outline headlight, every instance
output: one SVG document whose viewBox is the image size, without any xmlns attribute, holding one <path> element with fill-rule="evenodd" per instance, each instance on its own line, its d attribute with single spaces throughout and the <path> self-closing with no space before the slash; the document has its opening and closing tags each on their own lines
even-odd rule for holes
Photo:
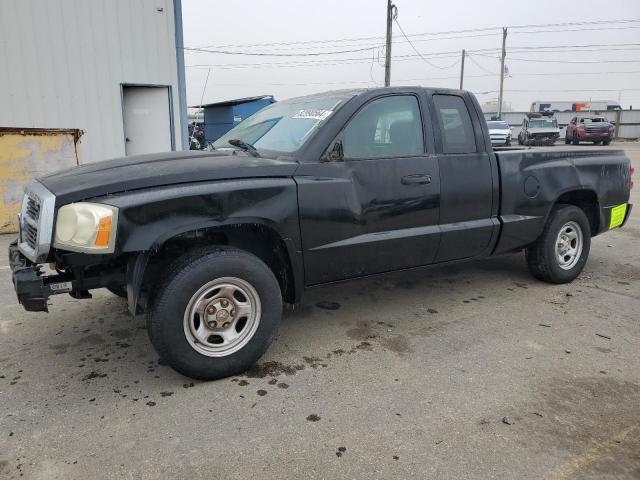
<svg viewBox="0 0 640 480">
<path fill-rule="evenodd" d="M 54 247 L 71 251 L 91 253 L 110 253 L 114 251 L 116 236 L 118 208 L 107 205 L 94 203 L 82 202 L 63 206 L 58 210 L 54 240 Z"/>
</svg>

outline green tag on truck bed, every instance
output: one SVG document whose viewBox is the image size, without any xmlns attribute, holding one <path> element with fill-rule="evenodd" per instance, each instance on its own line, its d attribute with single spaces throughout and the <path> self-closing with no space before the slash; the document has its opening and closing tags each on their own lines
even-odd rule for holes
<svg viewBox="0 0 640 480">
<path fill-rule="evenodd" d="M 609 230 L 619 226 L 623 223 L 625 216 L 627 207 L 626 203 L 612 208 L 610 215 L 610 221 Z"/>
</svg>

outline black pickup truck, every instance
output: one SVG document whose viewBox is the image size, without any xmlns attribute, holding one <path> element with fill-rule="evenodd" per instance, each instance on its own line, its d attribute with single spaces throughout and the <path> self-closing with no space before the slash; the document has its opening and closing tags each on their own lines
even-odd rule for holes
<svg viewBox="0 0 640 480">
<path fill-rule="evenodd" d="M 266 350 L 280 323 L 283 302 L 298 303 L 305 288 L 384 272 L 486 257 L 525 250 L 528 267 L 535 277 L 555 284 L 574 280 L 586 264 L 592 236 L 623 225 L 628 217 L 632 172 L 629 159 L 620 150 L 522 149 L 493 152 L 486 123 L 476 99 L 465 91 L 394 86 L 382 89 L 337 91 L 278 102 L 259 111 L 213 144 L 213 151 L 162 153 L 93 163 L 40 178 L 28 184 L 22 207 L 20 237 L 9 249 L 14 284 L 20 303 L 29 311 L 48 311 L 47 297 L 66 292 L 75 298 L 89 298 L 91 289 L 106 288 L 127 299 L 131 314 L 146 313 L 149 337 L 161 357 L 182 374 L 201 379 L 214 379 L 238 373 L 254 364 Z M 47 262 L 55 273 L 42 270 Z"/>
</svg>

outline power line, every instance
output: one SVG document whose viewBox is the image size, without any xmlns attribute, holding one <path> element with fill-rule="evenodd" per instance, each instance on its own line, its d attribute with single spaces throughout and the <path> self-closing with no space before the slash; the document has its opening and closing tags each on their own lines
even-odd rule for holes
<svg viewBox="0 0 640 480">
<path fill-rule="evenodd" d="M 225 69 L 236 68 L 269 67 L 268 66 L 287 67 L 346 64 L 370 63 L 372 57 L 350 57 L 350 58 L 303 60 L 297 60 L 289 62 L 230 63 L 218 64 L 211 63 L 186 65 L 190 68 L 216 67 Z M 563 53 L 558 49 L 569 48 L 574 52 L 576 48 L 580 48 L 582 52 L 593 51 L 607 51 L 636 50 L 632 46 L 640 46 L 640 44 L 607 44 L 610 45 L 586 50 L 591 45 L 585 44 L 583 45 L 560 45 L 548 47 L 513 47 L 510 52 L 525 54 L 537 53 L 541 54 L 550 53 Z M 459 51 L 443 51 L 418 54 L 397 55 L 393 56 L 394 60 L 402 61 L 429 58 L 434 59 L 457 58 L 456 62 L 448 66 L 435 66 L 439 69 L 447 69 L 459 64 Z M 486 48 L 488 49 L 467 50 L 467 54 L 488 58 L 495 58 L 488 52 L 500 52 L 498 48 Z M 510 57 L 510 59 L 521 61 L 565 63 L 583 63 L 579 61 L 522 59 Z M 598 61 L 591 61 L 586 63 L 601 63 Z M 623 62 L 631 63 L 637 60 L 631 60 Z M 479 64 L 472 59 L 473 63 Z"/>
<path fill-rule="evenodd" d="M 335 39 L 312 40 L 300 41 L 276 42 L 245 44 L 208 45 L 200 47 L 189 47 L 192 48 L 213 49 L 238 48 L 302 45 L 325 44 L 331 44 L 347 42 L 372 41 L 384 42 L 384 36 L 378 35 L 379 36 L 359 37 L 350 37 Z M 536 28 L 545 28 L 575 26 L 598 26 L 616 24 L 640 23 L 640 19 L 620 19 L 617 20 L 588 21 L 540 24 L 520 25 L 506 25 L 511 29 Z M 480 28 L 452 30 L 433 32 L 425 32 L 406 35 L 409 37 L 434 36 L 463 33 L 468 33 L 487 32 L 493 30 L 501 30 L 502 27 L 485 27 Z M 516 33 L 546 33 L 544 32 L 513 32 Z M 631 28 L 640 28 L 638 27 L 626 26 L 618 29 Z M 495 32 L 490 35 L 496 35 L 500 32 Z M 392 38 L 403 38 L 399 35 Z M 609 27 L 601 27 L 601 29 L 609 29 Z M 551 32 L 557 31 L 562 32 L 566 31 L 551 30 Z M 588 30 L 599 30 L 594 28 Z"/>
<path fill-rule="evenodd" d="M 519 25 L 510 25 L 506 27 L 513 29 L 529 28 L 552 27 L 560 27 L 573 26 L 592 25 L 613 24 L 622 23 L 620 24 L 631 23 L 636 23 L 640 22 L 640 19 L 621 19 L 617 20 L 608 20 L 590 21 L 570 22 L 566 22 L 551 24 L 541 24 Z"/>
<path fill-rule="evenodd" d="M 612 92 L 635 91 L 640 91 L 640 88 L 622 89 L 592 89 L 574 88 L 572 89 L 513 89 L 505 90 L 505 92 L 519 93 L 534 92 L 597 92 Z M 491 90 L 487 91 L 477 92 L 477 94 L 482 94 L 497 93 L 499 90 Z"/>
<path fill-rule="evenodd" d="M 640 59 L 626 60 L 607 60 L 585 61 L 561 60 L 553 60 L 531 59 L 518 58 L 509 56 L 509 61 L 519 61 L 537 63 L 552 63 L 575 64 L 590 64 L 613 63 L 639 63 Z M 474 55 L 490 58 L 494 58 L 492 56 L 476 53 Z"/>
<path fill-rule="evenodd" d="M 221 69 L 252 68 L 275 67 L 281 68 L 296 67 L 304 67 L 325 66 L 359 64 L 368 64 L 372 61 L 370 57 L 359 57 L 355 58 L 318 60 L 285 62 L 269 62 L 257 63 L 235 64 L 197 64 L 185 65 L 189 68 L 202 68 L 215 67 Z M 406 61 L 417 60 L 417 55 L 392 56 L 395 61 Z M 458 58 L 459 55 L 441 55 L 436 58 L 440 59 L 453 58 Z"/>
<path fill-rule="evenodd" d="M 475 60 L 472 55 L 467 55 L 467 56 L 472 63 L 473 63 L 482 70 L 492 75 L 497 75 L 500 73 L 496 72 L 492 72 L 486 69 Z"/>
<path fill-rule="evenodd" d="M 534 52 L 543 53 L 559 52 L 563 49 L 582 49 L 578 51 L 603 51 L 609 49 L 615 51 L 620 48 L 639 47 L 640 43 L 620 43 L 616 44 L 585 44 L 542 46 L 526 46 L 510 48 L 510 52 L 523 53 L 530 53 Z M 332 55 L 359 52 L 371 50 L 370 48 L 366 48 L 328 52 L 312 52 L 292 54 L 275 54 L 262 52 L 258 53 L 235 52 L 218 50 L 194 49 L 185 47 L 185 50 L 218 54 L 233 55 L 242 55 L 272 57 L 315 57 L 325 55 Z M 404 58 L 417 57 L 434 68 L 442 70 L 451 68 L 459 64 L 459 60 L 447 66 L 439 66 L 426 59 L 427 56 L 431 57 L 435 56 L 458 53 L 456 51 L 421 53 L 408 38 L 406 39 L 417 55 L 410 55 L 398 56 L 393 58 Z M 510 60 L 546 63 L 563 63 L 566 61 L 551 60 L 521 59 L 510 56 Z M 497 49 L 477 49 L 468 53 L 472 55 L 487 56 L 477 52 L 497 51 Z M 635 60 L 610 60 L 605 62 L 631 63 Z M 577 61 L 573 60 L 566 63 L 599 63 L 599 61 Z M 333 61 L 352 60 L 368 60 L 368 56 L 355 59 L 336 59 Z M 213 65 L 209 66 L 228 67 L 236 65 L 239 69 L 241 64 Z M 395 19 L 397 25 L 402 33 L 406 35 L 399 22 Z M 591 47 L 598 47 L 590 50 L 583 50 Z"/>
<path fill-rule="evenodd" d="M 184 50 L 189 51 L 203 53 L 210 53 L 227 55 L 256 56 L 285 57 L 300 57 L 328 55 L 333 55 L 366 51 L 370 50 L 374 47 L 367 47 L 356 49 L 336 51 L 322 52 L 288 53 L 290 54 L 261 52 L 244 52 L 236 51 L 216 50 L 200 48 L 183 47 Z"/>
<path fill-rule="evenodd" d="M 584 28 L 580 29 L 564 29 L 560 30 L 556 29 L 548 30 L 517 31 L 512 34 L 526 34 L 549 33 L 557 33 L 580 32 L 596 31 L 609 30 L 621 30 L 636 29 L 640 28 L 640 26 L 636 25 L 637 26 L 613 27 Z"/>
<path fill-rule="evenodd" d="M 619 43 L 617 44 L 589 44 L 567 45 L 543 46 L 531 46 L 513 47 L 509 49 L 510 51 L 517 50 L 540 50 L 560 48 L 574 48 L 597 47 L 617 47 L 636 46 L 640 46 L 640 43 Z"/>
<path fill-rule="evenodd" d="M 421 59 L 426 63 L 431 66 L 438 69 L 442 70 L 454 67 L 461 62 L 458 60 L 450 65 L 442 67 L 435 64 L 426 59 L 424 55 L 420 52 L 417 49 L 414 45 L 409 39 L 406 33 L 405 33 L 397 19 L 398 18 L 394 18 L 395 22 L 402 34 L 409 44 L 419 57 Z"/>
<path fill-rule="evenodd" d="M 260 82 L 259 85 L 274 86 L 303 86 L 326 85 L 332 85 L 366 84 L 371 83 L 371 80 L 364 79 L 362 80 L 349 80 L 330 82 Z M 459 78 L 457 75 L 456 76 L 434 77 L 424 77 L 399 79 L 395 82 L 414 82 L 444 80 L 454 80 Z M 543 75 L 574 75 L 577 73 L 569 72 L 561 73 L 543 73 L 521 74 L 516 76 Z M 256 84 L 241 84 L 235 82 L 231 83 L 215 83 L 214 86 L 250 86 Z M 639 70 L 634 72 L 598 72 L 580 73 L 580 75 L 593 74 L 640 73 Z M 495 76 L 495 74 L 485 74 L 481 75 L 465 75 L 465 78 L 485 78 Z M 534 91 L 538 92 L 547 90 L 537 90 L 528 89 L 518 90 L 511 89 L 504 92 L 523 92 Z M 610 91 L 634 91 L 639 89 L 610 89 Z M 578 91 L 600 91 L 601 89 L 592 90 L 586 89 L 578 89 Z M 492 90 L 484 92 L 488 93 L 495 93 L 499 90 Z M 575 91 L 577 89 L 569 89 L 565 91 Z M 565 90 L 548 90 L 549 91 L 563 91 Z M 608 91 L 606 88 L 601 91 Z"/>
</svg>

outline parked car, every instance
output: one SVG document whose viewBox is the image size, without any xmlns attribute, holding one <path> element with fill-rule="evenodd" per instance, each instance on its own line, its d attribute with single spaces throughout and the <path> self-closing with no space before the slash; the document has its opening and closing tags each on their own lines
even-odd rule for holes
<svg viewBox="0 0 640 480">
<path fill-rule="evenodd" d="M 632 169 L 623 151 L 564 150 L 560 151 L 521 150 L 494 152 L 480 106 L 470 93 L 453 90 L 393 87 L 376 89 L 332 92 L 282 101 L 264 108 L 217 140 L 211 152 L 172 152 L 122 158 L 83 166 L 41 177 L 27 185 L 21 213 L 19 239 L 10 246 L 9 254 L 15 292 L 26 311 L 48 311 L 48 297 L 66 292 L 76 299 L 89 298 L 91 289 L 106 288 L 126 298 L 131 314 L 146 313 L 149 338 L 162 359 L 179 372 L 198 379 L 215 379 L 242 372 L 258 360 L 276 335 L 284 302 L 298 304 L 305 288 L 397 270 L 487 257 L 525 250 L 527 264 L 534 277 L 552 283 L 572 282 L 585 266 L 592 236 L 623 226 L 629 216 Z M 49 263 L 57 273 L 48 275 L 42 269 Z"/>
<path fill-rule="evenodd" d="M 521 130 L 518 135 L 518 141 L 520 145 L 553 145 L 559 137 L 560 131 L 557 121 L 552 115 L 552 113 L 527 113 L 526 117 L 523 121 Z"/>
<path fill-rule="evenodd" d="M 492 146 L 510 146 L 511 144 L 512 131 L 508 123 L 504 121 L 487 121 Z"/>
<path fill-rule="evenodd" d="M 602 116 L 577 116 L 572 118 L 566 128 L 565 143 L 567 144 L 572 143 L 577 146 L 580 141 L 590 141 L 597 145 L 601 143 L 605 145 L 609 145 L 614 135 L 614 125 Z"/>
</svg>

